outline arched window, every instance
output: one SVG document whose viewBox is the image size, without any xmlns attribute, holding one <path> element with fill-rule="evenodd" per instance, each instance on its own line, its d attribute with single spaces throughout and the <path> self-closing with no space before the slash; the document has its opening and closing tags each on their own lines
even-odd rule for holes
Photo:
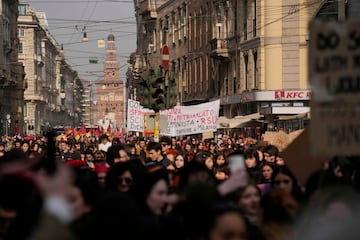
<svg viewBox="0 0 360 240">
<path fill-rule="evenodd" d="M 315 17 L 316 19 L 320 19 L 326 21 L 337 21 L 338 19 L 338 8 L 339 4 L 338 1 L 330 0 L 329 0 L 323 4 L 320 9 L 317 13 Z M 345 11 L 345 16 L 347 15 Z M 346 4 L 347 7 L 347 1 L 345 4 Z M 346 12 L 346 8 L 345 6 L 345 10 Z"/>
</svg>

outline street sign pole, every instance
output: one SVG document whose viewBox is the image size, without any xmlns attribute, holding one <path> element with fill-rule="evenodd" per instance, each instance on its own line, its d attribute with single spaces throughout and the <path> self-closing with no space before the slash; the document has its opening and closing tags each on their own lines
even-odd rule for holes
<svg viewBox="0 0 360 240">
<path fill-rule="evenodd" d="M 169 69 L 169 49 L 167 45 L 164 45 L 162 51 L 162 64 L 163 68 L 165 71 Z"/>
<path fill-rule="evenodd" d="M 159 134 L 160 136 L 159 131 L 160 133 L 159 124 L 159 117 L 160 113 L 159 112 L 155 112 L 154 123 L 154 140 L 155 142 L 159 142 Z"/>
</svg>

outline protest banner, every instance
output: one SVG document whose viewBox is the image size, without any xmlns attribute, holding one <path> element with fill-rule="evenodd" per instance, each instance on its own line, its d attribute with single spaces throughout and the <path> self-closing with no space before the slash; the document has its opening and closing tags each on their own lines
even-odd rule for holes
<svg viewBox="0 0 360 240">
<path fill-rule="evenodd" d="M 167 116 L 168 124 L 168 129 L 160 129 L 160 135 L 174 136 L 187 135 L 195 134 L 212 131 L 213 132 L 217 130 L 217 121 L 219 113 L 220 101 L 216 100 L 211 102 L 196 105 L 188 106 L 176 106 L 175 108 L 159 112 L 161 113 L 159 114 Z"/>
<path fill-rule="evenodd" d="M 217 130 L 217 121 L 219 113 L 220 100 L 214 101 L 197 105 L 187 106 L 176 106 L 175 108 L 162 111 L 160 111 L 160 119 L 162 124 L 160 124 L 160 135 L 173 136 L 188 135 L 206 132 L 213 132 Z M 153 111 L 142 107 L 138 101 L 128 99 L 127 129 L 129 131 L 144 132 L 144 114 L 153 114 Z"/>
<path fill-rule="evenodd" d="M 309 79 L 312 91 L 311 108 L 311 124 L 309 129 L 311 153 L 313 156 L 332 155 L 355 155 L 360 154 L 360 121 L 360 29 L 359 27 L 360 21 L 338 22 L 330 22 L 316 21 L 311 24 L 310 31 L 309 64 Z"/>
<path fill-rule="evenodd" d="M 144 115 L 149 113 L 153 113 L 153 111 L 145 108 L 140 105 L 140 102 L 134 100 L 128 99 L 128 103 L 127 122 L 127 131 L 143 132 L 144 130 Z"/>
</svg>

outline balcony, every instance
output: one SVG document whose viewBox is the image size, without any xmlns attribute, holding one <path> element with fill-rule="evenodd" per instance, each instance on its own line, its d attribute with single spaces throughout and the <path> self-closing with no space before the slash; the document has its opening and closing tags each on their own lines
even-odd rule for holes
<svg viewBox="0 0 360 240">
<path fill-rule="evenodd" d="M 236 50 L 236 45 L 235 38 L 215 38 L 210 41 L 211 48 L 210 55 L 211 57 L 216 58 L 223 60 L 229 60 L 230 56 L 230 53 Z"/>
<path fill-rule="evenodd" d="M 156 6 L 152 4 L 151 5 L 149 0 L 143 0 L 139 5 L 139 11 L 138 11 L 140 15 L 147 15 L 151 18 L 157 18 L 157 15 Z"/>
</svg>

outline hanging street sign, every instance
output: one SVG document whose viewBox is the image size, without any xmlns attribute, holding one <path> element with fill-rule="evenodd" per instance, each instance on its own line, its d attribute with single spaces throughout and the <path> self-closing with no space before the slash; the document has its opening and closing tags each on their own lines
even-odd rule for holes
<svg viewBox="0 0 360 240">
<path fill-rule="evenodd" d="M 164 69 L 164 70 L 168 70 L 169 66 L 169 49 L 167 45 L 164 45 L 162 51 L 162 65 Z"/>
</svg>

